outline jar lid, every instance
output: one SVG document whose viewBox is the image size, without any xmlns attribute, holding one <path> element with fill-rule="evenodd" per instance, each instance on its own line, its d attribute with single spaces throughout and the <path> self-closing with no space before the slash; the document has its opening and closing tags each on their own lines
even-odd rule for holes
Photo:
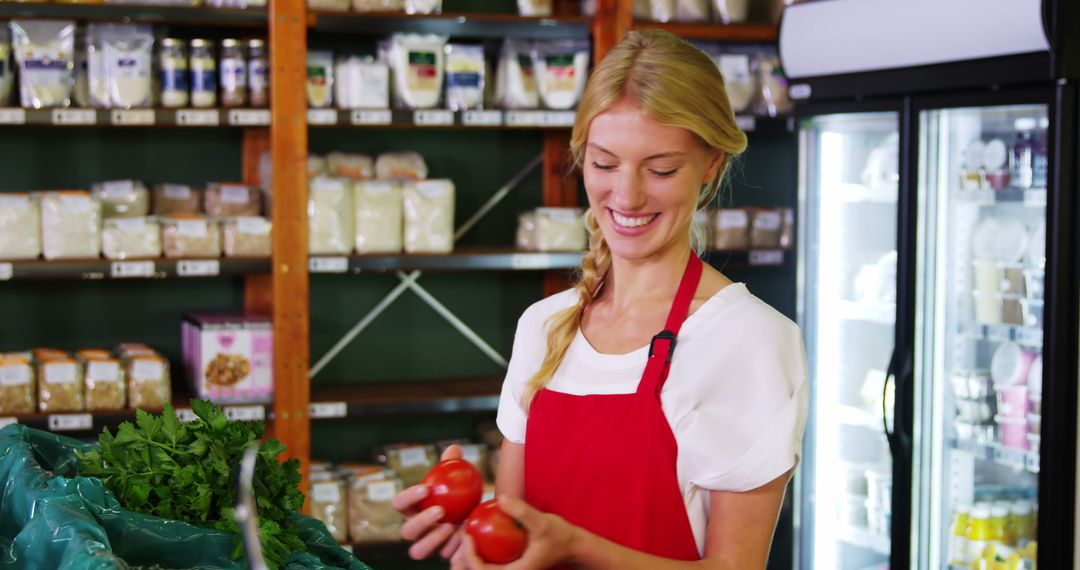
<svg viewBox="0 0 1080 570">
<path fill-rule="evenodd" d="M 187 41 L 182 39 L 176 38 L 163 38 L 162 43 L 163 47 L 183 47 L 187 45 Z M 198 41 L 197 39 L 192 41 Z"/>
<path fill-rule="evenodd" d="M 223 39 L 221 42 L 221 47 L 226 48 L 238 47 L 240 44 L 240 40 L 230 38 L 228 39 Z"/>
<path fill-rule="evenodd" d="M 195 48 L 196 47 L 204 47 L 211 48 L 214 46 L 214 42 L 212 40 L 204 39 L 192 39 L 190 42 L 191 47 Z"/>
<path fill-rule="evenodd" d="M 248 42 L 248 48 L 261 48 L 265 47 L 266 42 L 262 39 L 250 39 Z"/>
</svg>

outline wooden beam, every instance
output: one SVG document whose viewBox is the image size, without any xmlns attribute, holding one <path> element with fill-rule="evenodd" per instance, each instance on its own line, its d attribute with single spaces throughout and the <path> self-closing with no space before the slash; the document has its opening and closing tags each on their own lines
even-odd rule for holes
<svg viewBox="0 0 1080 570">
<path fill-rule="evenodd" d="M 244 130 L 243 136 L 242 159 L 243 183 L 249 185 L 261 185 L 260 166 L 263 154 L 270 151 L 270 139 L 269 130 L 265 128 L 249 128 Z M 244 298 L 245 306 L 245 311 L 259 314 L 271 315 L 273 310 L 273 296 L 272 279 L 270 275 L 246 275 L 245 280 Z"/>
<path fill-rule="evenodd" d="M 572 163 L 569 152 L 569 137 L 566 132 L 554 131 L 545 131 L 543 142 L 543 189 L 542 202 L 544 206 L 555 207 L 579 207 L 578 198 L 579 175 L 571 170 Z M 572 284 L 571 273 L 564 271 L 546 271 L 544 275 L 543 293 L 546 298 L 567 288 Z"/>
<path fill-rule="evenodd" d="M 273 237 L 272 289 L 273 293 L 275 403 L 273 433 L 288 447 L 288 455 L 301 460 L 303 477 L 302 490 L 307 488 L 310 459 L 310 424 L 308 414 L 310 397 L 309 366 L 309 290 L 307 260 L 308 229 L 307 224 L 307 104 L 305 90 L 307 17 L 305 0 L 270 0 L 271 115 L 270 146 L 272 155 Z"/>
</svg>

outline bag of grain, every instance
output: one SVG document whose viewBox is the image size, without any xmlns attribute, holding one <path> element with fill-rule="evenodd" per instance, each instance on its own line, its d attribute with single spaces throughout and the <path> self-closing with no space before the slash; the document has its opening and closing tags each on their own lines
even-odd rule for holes
<svg viewBox="0 0 1080 570">
<path fill-rule="evenodd" d="M 41 192 L 40 199 L 43 253 L 46 259 L 82 258 L 99 258 L 101 253 L 101 204 L 86 191 Z"/>
<path fill-rule="evenodd" d="M 342 178 L 317 177 L 310 179 L 308 203 L 309 231 L 309 253 L 317 255 L 347 254 L 352 251 L 355 240 L 353 199 L 350 180 Z"/>
<path fill-rule="evenodd" d="M 32 259 L 41 256 L 41 223 L 39 203 L 27 194 L 23 193 L 5 193 L 0 195 L 0 259 Z"/>
<path fill-rule="evenodd" d="M 444 179 L 404 182 L 404 248 L 407 253 L 440 253 L 445 254 L 453 252 L 455 187 L 452 181 Z"/>
</svg>

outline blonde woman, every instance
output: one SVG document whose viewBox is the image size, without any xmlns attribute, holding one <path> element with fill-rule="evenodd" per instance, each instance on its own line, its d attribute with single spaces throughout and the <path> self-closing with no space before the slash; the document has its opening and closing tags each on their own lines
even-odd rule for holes
<svg viewBox="0 0 1080 570">
<path fill-rule="evenodd" d="M 496 482 L 501 507 L 529 531 L 529 544 L 523 557 L 506 568 L 526 570 L 564 566 L 603 569 L 764 568 L 787 482 L 799 458 L 807 404 L 805 355 L 797 326 L 712 267 L 704 266 L 693 249 L 692 222 L 695 211 L 714 199 L 730 160 L 745 149 L 746 137 L 736 126 L 717 66 L 700 50 L 664 32 L 631 33 L 599 64 L 586 89 L 572 133 L 571 150 L 584 178 L 589 204 L 587 221 L 593 236 L 575 288 L 533 304 L 520 318 L 498 412 L 498 424 L 505 437 Z M 402 536 L 415 541 L 410 554 L 419 559 L 440 551 L 457 568 L 487 568 L 458 528 L 441 523 L 438 507 L 417 513 L 413 507 L 428 491 L 421 485 L 396 496 L 395 505 L 408 515 Z"/>
</svg>

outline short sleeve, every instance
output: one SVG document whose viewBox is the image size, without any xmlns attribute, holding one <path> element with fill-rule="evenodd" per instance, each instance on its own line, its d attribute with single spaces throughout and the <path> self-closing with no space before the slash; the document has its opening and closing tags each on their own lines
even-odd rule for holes
<svg viewBox="0 0 1080 570">
<path fill-rule="evenodd" d="M 528 380 L 538 369 L 543 360 L 546 342 L 543 336 L 543 322 L 537 322 L 533 309 L 529 308 L 519 319 L 514 340 L 511 357 L 499 400 L 496 422 L 505 439 L 517 444 L 523 444 L 525 440 L 527 416 L 521 405 L 521 398 Z"/>
<path fill-rule="evenodd" d="M 696 408 L 678 425 L 677 435 L 690 482 L 705 490 L 741 492 L 757 488 L 779 477 L 797 465 L 801 451 L 808 404 L 806 356 L 798 326 L 783 317 L 779 326 L 752 327 L 755 334 L 745 336 L 735 349 L 740 358 L 726 360 L 731 366 L 709 373 L 731 375 L 722 389 L 705 390 Z"/>
</svg>

